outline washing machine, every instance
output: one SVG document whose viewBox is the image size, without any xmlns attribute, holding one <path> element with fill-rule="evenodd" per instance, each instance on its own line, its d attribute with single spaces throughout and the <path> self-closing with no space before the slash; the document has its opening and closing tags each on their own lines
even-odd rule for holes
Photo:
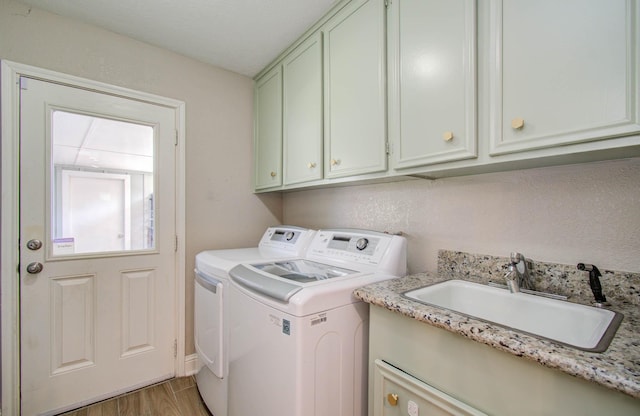
<svg viewBox="0 0 640 416">
<path fill-rule="evenodd" d="M 206 405 L 215 416 L 227 416 L 228 356 L 228 317 L 227 294 L 229 286 L 229 270 L 240 263 L 302 257 L 310 243 L 315 231 L 295 226 L 269 227 L 263 235 L 257 247 L 248 248 L 204 251 L 196 255 L 194 307 L 195 346 L 198 358 L 199 369 L 196 374 L 197 387 Z"/>
<path fill-rule="evenodd" d="M 353 296 L 354 289 L 375 282 L 406 275 L 406 240 L 401 236 L 362 230 L 320 230 L 315 235 L 304 258 L 273 261 L 248 262 L 230 269 L 231 284 L 229 288 L 229 365 L 228 408 L 230 416 L 366 416 L 367 410 L 368 306 Z"/>
</svg>

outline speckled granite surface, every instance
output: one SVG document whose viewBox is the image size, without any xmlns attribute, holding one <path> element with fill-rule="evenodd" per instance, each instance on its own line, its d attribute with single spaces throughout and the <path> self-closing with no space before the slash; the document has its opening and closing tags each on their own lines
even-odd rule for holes
<svg viewBox="0 0 640 416">
<path fill-rule="evenodd" d="M 509 259 L 447 251 L 440 251 L 439 256 L 439 273 L 421 273 L 366 286 L 355 291 L 355 296 L 364 301 L 402 314 L 406 316 L 455 333 L 515 355 L 536 361 L 541 364 L 628 394 L 640 399 L 640 277 L 639 273 L 616 273 L 602 270 L 603 276 L 602 281 L 603 291 L 611 305 L 606 306 L 624 314 L 624 318 L 608 349 L 603 353 L 586 352 L 478 320 L 443 309 L 426 305 L 403 298 L 400 293 L 453 278 L 486 283 L 490 280 L 501 284 Z M 538 263 L 534 261 L 536 289 L 553 293 L 559 293 L 569 296 L 569 300 L 578 303 L 590 304 L 592 299 L 587 276 L 585 281 L 584 271 L 573 274 L 570 266 Z"/>
</svg>

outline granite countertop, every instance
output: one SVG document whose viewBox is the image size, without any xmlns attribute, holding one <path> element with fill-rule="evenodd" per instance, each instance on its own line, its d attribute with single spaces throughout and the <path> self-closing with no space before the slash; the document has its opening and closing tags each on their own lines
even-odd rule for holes
<svg viewBox="0 0 640 416">
<path fill-rule="evenodd" d="M 536 361 L 545 366 L 563 371 L 577 377 L 592 381 L 640 399 L 640 309 L 637 304 L 630 302 L 621 302 L 610 308 L 624 314 L 624 318 L 607 350 L 602 353 L 586 352 L 495 325 L 440 308 L 426 305 L 401 297 L 402 292 L 451 279 L 453 276 L 444 276 L 440 273 L 419 273 L 358 288 L 354 293 L 356 297 L 368 303 L 379 306 L 436 327 L 441 328 L 514 355 Z M 467 280 L 479 280 L 458 275 L 455 277 Z"/>
</svg>

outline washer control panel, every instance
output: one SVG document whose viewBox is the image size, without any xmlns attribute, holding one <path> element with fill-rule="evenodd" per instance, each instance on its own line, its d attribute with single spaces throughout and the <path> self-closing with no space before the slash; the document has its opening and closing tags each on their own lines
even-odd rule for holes
<svg viewBox="0 0 640 416">
<path fill-rule="evenodd" d="M 336 255 L 344 257 L 367 259 L 371 259 L 375 255 L 376 249 L 382 240 L 384 239 L 380 237 L 355 235 L 343 234 L 335 232 L 323 234 L 321 245 L 326 244 L 323 250 L 315 251 L 318 253 L 326 253 L 329 255 Z M 313 249 L 319 249 L 319 245 L 313 244 Z"/>
<path fill-rule="evenodd" d="M 344 264 L 347 268 L 349 264 L 362 265 L 371 270 L 381 270 L 400 275 L 406 270 L 406 240 L 400 236 L 365 230 L 318 230 L 307 251 L 307 258 L 323 262 L 330 262 Z"/>
<path fill-rule="evenodd" d="M 299 227 L 291 226 L 280 226 L 278 227 L 269 227 L 265 232 L 260 240 L 259 247 L 263 249 L 273 249 L 284 250 L 293 253 L 303 253 L 311 241 L 316 231 Z"/>
</svg>

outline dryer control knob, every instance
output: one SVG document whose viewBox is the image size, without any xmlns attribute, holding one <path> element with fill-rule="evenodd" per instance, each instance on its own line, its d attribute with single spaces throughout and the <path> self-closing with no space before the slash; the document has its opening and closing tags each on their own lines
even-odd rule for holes
<svg viewBox="0 0 640 416">
<path fill-rule="evenodd" d="M 295 232 L 290 231 L 285 234 L 285 239 L 288 241 L 292 240 L 295 234 L 293 233 Z"/>
<path fill-rule="evenodd" d="M 356 241 L 356 248 L 359 250 L 363 250 L 367 247 L 369 242 L 367 238 L 361 238 Z"/>
</svg>

